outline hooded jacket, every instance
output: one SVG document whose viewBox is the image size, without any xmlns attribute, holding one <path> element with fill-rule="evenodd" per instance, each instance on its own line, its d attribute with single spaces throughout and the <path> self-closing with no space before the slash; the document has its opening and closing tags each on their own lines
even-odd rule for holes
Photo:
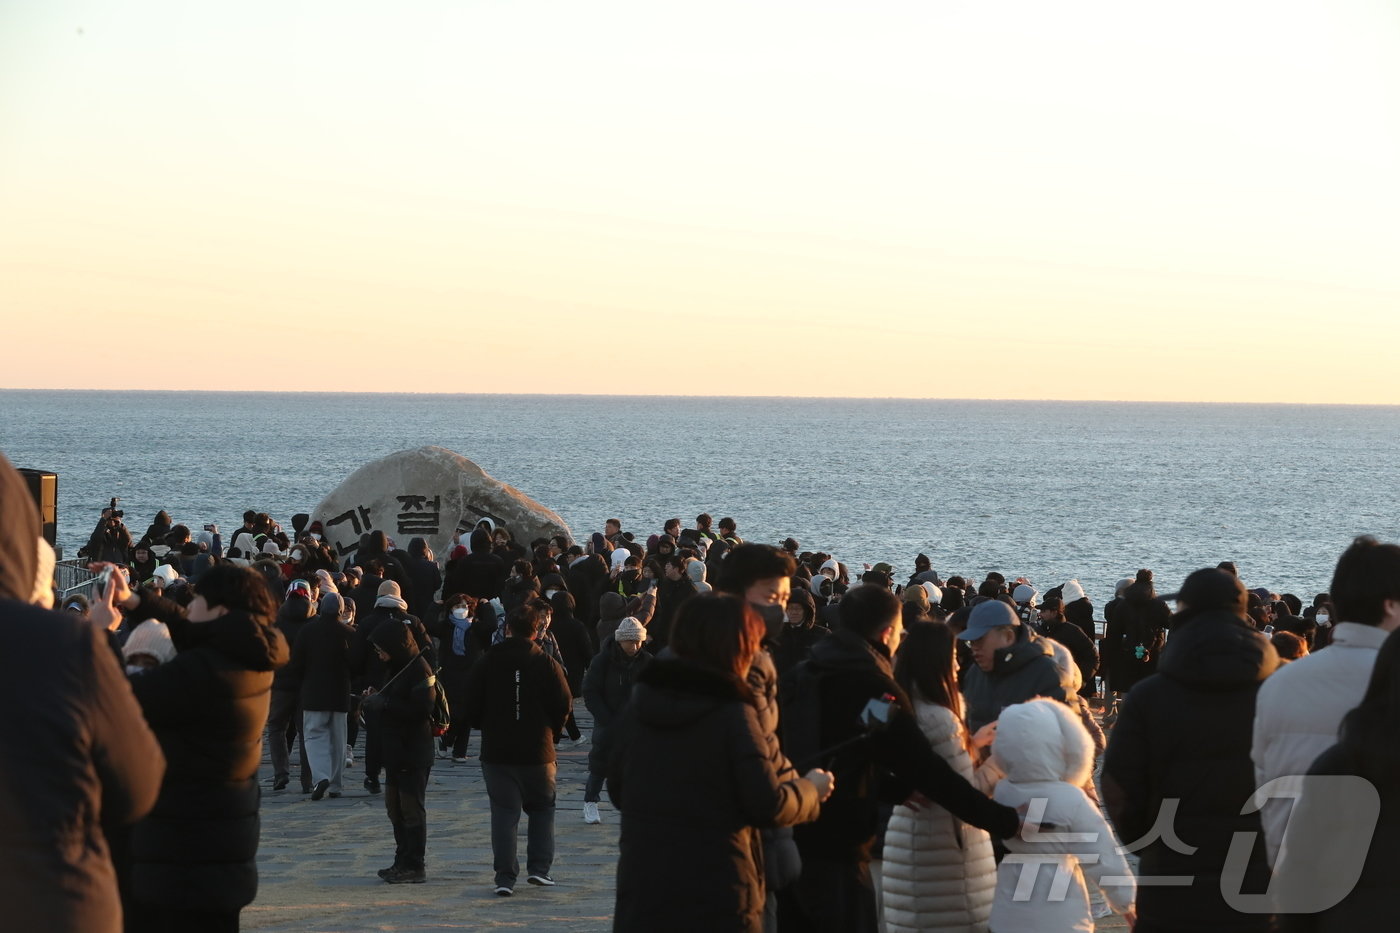
<svg viewBox="0 0 1400 933">
<path fill-rule="evenodd" d="M 1140 680 L 1156 672 L 1164 640 L 1163 633 L 1171 623 L 1171 614 L 1165 602 L 1157 598 L 1151 581 L 1138 581 L 1127 587 L 1122 600 L 1116 606 L 1111 619 L 1106 623 L 1104 639 L 1100 648 L 1103 667 L 1110 690 L 1126 693 Z M 1107 606 L 1104 615 L 1108 619 Z"/>
<path fill-rule="evenodd" d="M 1148 925 L 1211 932 L 1269 930 L 1270 917 L 1235 913 L 1221 895 L 1221 874 L 1235 833 L 1261 833 L 1260 815 L 1245 808 L 1256 787 L 1249 750 L 1258 687 L 1278 666 L 1277 654 L 1268 639 L 1229 611 L 1215 610 L 1173 620 L 1172 637 L 1162 654 L 1158 673 L 1138 683 L 1124 700 L 1105 753 L 1102 780 L 1106 809 L 1127 845 L 1148 837 L 1168 801 L 1177 807 L 1169 827 L 1184 846 L 1159 835 L 1139 852 L 1141 876 L 1192 876 L 1191 886 L 1143 886 L 1138 899 L 1139 916 Z M 1244 879 L 1245 891 L 1263 891 L 1269 875 L 1262 845 L 1254 847 Z M 1194 847 L 1193 855 L 1177 850 Z"/>
<path fill-rule="evenodd" d="M 341 597 L 334 593 L 328 593 L 321 599 L 321 613 L 301 627 L 293 642 L 290 663 L 285 669 L 286 681 L 290 688 L 298 690 L 300 709 L 311 711 L 349 712 L 351 685 L 349 661 L 349 647 L 354 630 L 340 621 Z"/>
<path fill-rule="evenodd" d="M 1065 701 L 1067 697 L 1063 676 L 1053 657 L 1053 645 L 1033 637 L 1025 625 L 1016 625 L 1016 642 L 997 654 L 991 671 L 984 671 L 974 663 L 968 666 L 963 676 L 962 690 L 967 704 L 968 727 L 974 733 L 985 725 L 998 719 L 1002 710 L 1011 705 L 1042 697 Z"/>
<path fill-rule="evenodd" d="M 610 758 L 608 793 L 623 814 L 614 930 L 623 931 L 760 932 L 764 927 L 763 847 L 756 829 L 791 825 L 815 818 L 820 807 L 816 786 L 803 778 L 780 779 L 774 771 L 750 690 L 737 677 L 682 660 L 658 660 L 642 671 L 632 699 L 617 726 L 616 742 Z"/>
<path fill-rule="evenodd" d="M 36 576 L 39 518 L 21 476 L 0 455 L 0 639 L 5 644 L 4 673 L 0 680 L 0 762 L 6 762 L 5 792 L 0 795 L 0 901 L 4 904 L 4 927 L 17 930 L 116 933 L 122 928 L 117 879 L 101 821 L 115 827 L 141 818 L 155 802 L 165 764 L 161 750 L 143 717 L 104 632 L 86 620 L 28 604 Z"/>
<path fill-rule="evenodd" d="M 1006 774 L 996 786 L 995 799 L 1012 807 L 1043 800 L 1044 810 L 1039 822 L 1056 826 L 1055 838 L 1048 840 L 1013 838 L 1005 842 L 1009 853 L 999 866 L 990 923 L 993 930 L 1023 933 L 1078 931 L 1090 933 L 1095 927 L 1084 877 L 1094 880 L 1115 912 L 1123 913 L 1134 903 L 1135 885 L 1132 873 L 1103 815 L 1081 788 L 1090 779 L 1094 758 L 1094 744 L 1074 713 L 1060 701 L 1034 700 L 1008 707 L 999 718 L 994 751 Z M 1069 878 L 1068 890 L 1057 890 Z"/>
<path fill-rule="evenodd" d="M 385 624 L 378 627 L 371 636 L 372 644 L 388 653 L 386 684 L 378 694 L 377 726 L 383 763 L 388 771 L 430 770 L 433 760 L 432 737 L 430 718 L 435 698 L 436 683 L 427 659 L 419 655 L 420 647 L 409 628 L 401 624 Z"/>
<path fill-rule="evenodd" d="M 150 814 L 132 832 L 133 894 L 136 900 L 181 909 L 235 911 L 253 901 L 257 888 L 256 856 L 259 832 L 259 791 L 256 781 L 274 671 L 287 663 L 290 654 L 282 634 L 266 619 L 235 610 L 209 622 L 191 623 L 177 603 L 140 593 L 140 603 L 131 615 L 136 618 L 155 618 L 167 625 L 178 651 L 174 660 L 131 678 L 134 693 L 167 758 L 167 769 L 158 801 Z"/>
</svg>

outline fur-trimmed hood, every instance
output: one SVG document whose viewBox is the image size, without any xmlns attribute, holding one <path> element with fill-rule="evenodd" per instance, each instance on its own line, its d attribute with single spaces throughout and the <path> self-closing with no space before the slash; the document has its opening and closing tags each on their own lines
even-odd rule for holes
<svg viewBox="0 0 1400 933">
<path fill-rule="evenodd" d="M 1068 706 L 1055 700 L 1036 699 L 1007 707 L 999 716 L 994 752 L 1004 767 L 1008 780 L 1018 783 L 1047 782 L 1065 782 L 1077 787 L 1086 783 L 1092 772 L 1094 749 L 1091 737 Z"/>
</svg>

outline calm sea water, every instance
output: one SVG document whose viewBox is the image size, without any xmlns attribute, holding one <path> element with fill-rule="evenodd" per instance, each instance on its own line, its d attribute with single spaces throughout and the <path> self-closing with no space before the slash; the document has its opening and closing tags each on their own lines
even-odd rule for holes
<svg viewBox="0 0 1400 933">
<path fill-rule="evenodd" d="M 1308 596 L 1326 589 L 1337 555 L 1358 532 L 1400 540 L 1400 408 L 1110 403 L 419 395 L 49 392 L 0 390 L 0 449 L 15 463 L 60 474 L 60 544 L 73 556 L 109 497 L 117 495 L 137 536 L 161 507 L 194 528 L 210 520 L 233 529 L 246 507 L 266 511 L 283 521 L 311 508 L 357 466 L 397 450 L 430 444 L 451 448 L 559 513 L 581 537 L 614 516 L 644 537 L 671 516 L 732 515 L 747 540 L 775 543 L 791 534 L 806 548 L 829 550 L 853 566 L 885 560 L 907 575 L 917 552 L 928 553 L 939 573 L 1026 575 L 1043 589 L 1076 576 L 1099 607 L 1112 595 L 1113 582 L 1143 566 L 1155 569 L 1160 589 L 1173 589 L 1190 569 L 1235 559 L 1247 583 Z"/>
</svg>

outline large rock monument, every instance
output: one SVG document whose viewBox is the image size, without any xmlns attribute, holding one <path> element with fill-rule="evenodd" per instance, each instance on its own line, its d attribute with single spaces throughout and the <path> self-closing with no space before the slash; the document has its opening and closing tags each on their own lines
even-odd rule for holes
<svg viewBox="0 0 1400 933">
<path fill-rule="evenodd" d="M 526 545 L 535 538 L 562 535 L 572 541 L 571 531 L 558 515 L 511 486 L 494 479 L 472 461 L 452 451 L 433 445 L 395 453 L 358 468 L 312 510 L 311 520 L 322 522 L 324 536 L 342 557 L 357 551 L 361 534 L 382 529 L 403 549 L 413 537 L 423 537 L 437 555 L 449 550 L 454 532 L 468 532 L 484 518 L 508 529 L 516 541 Z"/>
</svg>

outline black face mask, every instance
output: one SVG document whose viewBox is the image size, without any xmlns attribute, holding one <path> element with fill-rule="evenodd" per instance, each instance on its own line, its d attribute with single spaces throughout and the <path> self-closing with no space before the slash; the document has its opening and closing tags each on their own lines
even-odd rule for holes
<svg viewBox="0 0 1400 933">
<path fill-rule="evenodd" d="M 763 620 L 767 639 L 776 639 L 781 635 L 786 619 L 786 613 L 783 606 L 776 604 L 766 604 L 762 605 L 750 603 L 751 606 Z"/>
</svg>

